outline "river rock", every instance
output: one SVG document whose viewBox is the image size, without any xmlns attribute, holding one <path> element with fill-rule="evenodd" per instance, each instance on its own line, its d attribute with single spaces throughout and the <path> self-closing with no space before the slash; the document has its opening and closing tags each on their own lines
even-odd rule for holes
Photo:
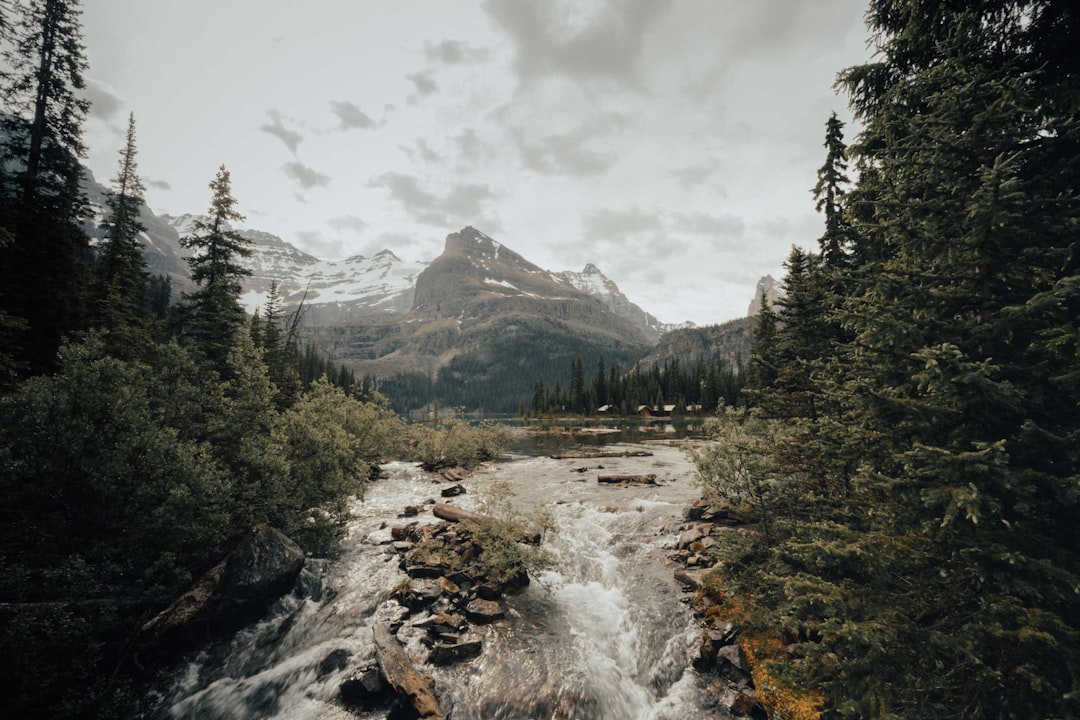
<svg viewBox="0 0 1080 720">
<path fill-rule="evenodd" d="M 736 644 L 730 644 L 720 647 L 717 653 L 717 665 L 722 669 L 725 664 L 730 666 L 742 673 L 749 676 L 751 669 L 749 664 L 740 646 Z"/>
<path fill-rule="evenodd" d="M 433 603 L 441 597 L 442 589 L 438 581 L 427 578 L 422 578 L 410 581 L 408 588 L 401 596 L 400 602 L 413 611 L 419 610 Z"/>
<path fill-rule="evenodd" d="M 760 703 L 754 688 L 748 688 L 726 687 L 719 695 L 717 701 L 720 706 L 726 708 L 733 716 L 740 717 L 753 716 Z"/>
<path fill-rule="evenodd" d="M 695 526 L 681 532 L 677 541 L 676 548 L 680 550 L 689 548 L 692 543 L 701 539 L 705 535 L 700 528 Z"/>
<path fill-rule="evenodd" d="M 428 662 L 435 665 L 448 665 L 472 659 L 479 656 L 482 650 L 482 640 L 474 635 L 469 635 L 452 644 L 441 644 L 434 646 L 428 656 Z"/>
<path fill-rule="evenodd" d="M 296 543 L 275 528 L 262 528 L 252 532 L 228 558 L 223 583 L 223 598 L 225 605 L 224 612 L 242 614 L 254 610 L 261 613 L 272 600 L 291 590 L 305 562 L 304 553 Z"/>
<path fill-rule="evenodd" d="M 490 600 L 476 599 L 468 603 L 464 610 L 467 618 L 472 621 L 481 624 L 489 623 L 504 618 L 505 614 L 501 605 L 496 601 Z"/>
<path fill-rule="evenodd" d="M 460 484 L 455 484 L 455 485 L 445 488 L 439 493 L 443 497 L 455 497 L 466 493 L 466 488 Z"/>
<path fill-rule="evenodd" d="M 674 579 L 678 582 L 685 588 L 689 590 L 698 590 L 701 586 L 703 577 L 706 571 L 704 570 L 692 570 L 680 568 L 674 572 Z"/>
<path fill-rule="evenodd" d="M 339 694 L 345 702 L 365 710 L 371 710 L 386 705 L 391 697 L 391 689 L 384 679 L 376 661 L 372 660 L 353 671 L 349 676 L 339 687 Z"/>
<path fill-rule="evenodd" d="M 347 667 L 350 656 L 349 651 L 339 648 L 328 654 L 320 663 L 317 670 L 317 677 L 320 681 L 332 673 L 343 670 Z"/>
</svg>

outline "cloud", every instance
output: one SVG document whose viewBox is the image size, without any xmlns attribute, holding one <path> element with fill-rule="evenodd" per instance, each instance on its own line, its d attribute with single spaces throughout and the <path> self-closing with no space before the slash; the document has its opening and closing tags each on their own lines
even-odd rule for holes
<svg viewBox="0 0 1080 720">
<path fill-rule="evenodd" d="M 379 123 L 376 122 L 353 103 L 348 101 L 331 101 L 330 104 L 332 113 L 336 115 L 340 122 L 339 130 L 345 131 L 356 129 L 362 129 L 366 130 L 378 127 Z"/>
<path fill-rule="evenodd" d="M 713 215 L 701 212 L 666 213 L 665 218 L 666 223 L 672 230 L 682 233 L 717 239 L 725 239 L 729 241 L 726 245 L 734 249 L 738 247 L 740 243 L 731 241 L 741 241 L 745 235 L 746 224 L 741 217 L 727 214 L 721 215 Z"/>
<path fill-rule="evenodd" d="M 655 234 L 663 228 L 660 214 L 655 212 L 645 212 L 635 207 L 630 209 L 621 211 L 606 209 L 595 210 L 584 215 L 582 219 L 582 231 L 587 241 L 595 239 L 610 242 L 614 240 L 644 234 Z"/>
<path fill-rule="evenodd" d="M 357 233 L 361 233 L 369 227 L 368 223 L 359 217 L 351 215 L 334 217 L 327 221 L 328 225 L 336 230 L 343 231 L 349 231 Z"/>
<path fill-rule="evenodd" d="M 614 153 L 603 153 L 587 148 L 585 144 L 595 139 L 610 135 L 627 124 L 627 118 L 617 113 L 608 113 L 568 133 L 552 134 L 531 142 L 525 139 L 523 131 L 516 132 L 519 149 L 523 163 L 530 169 L 540 173 L 586 177 L 603 174 L 618 158 Z"/>
<path fill-rule="evenodd" d="M 439 195 L 422 187 L 416 177 L 394 172 L 389 172 L 369 180 L 369 186 L 388 190 L 392 198 L 397 201 L 414 221 L 444 229 L 455 229 L 463 225 L 483 223 L 494 231 L 501 225 L 495 217 L 485 214 L 485 205 L 496 198 L 496 193 L 487 185 L 466 183 L 452 187 L 446 194 Z"/>
<path fill-rule="evenodd" d="M 672 170 L 669 174 L 683 190 L 691 190 L 706 186 L 712 194 L 720 198 L 726 198 L 728 194 L 725 188 L 710 182 L 717 173 L 720 168 L 718 161 L 711 159 L 694 163 L 690 165 Z"/>
<path fill-rule="evenodd" d="M 436 93 L 439 88 L 431 72 L 426 73 L 418 73 L 405 76 L 414 86 L 418 95 L 422 97 Z"/>
<path fill-rule="evenodd" d="M 484 7 L 493 20 L 509 34 L 516 47 L 516 70 L 521 81 L 526 82 L 545 76 L 562 76 L 579 81 L 598 79 L 607 80 L 628 89 L 639 90 L 641 85 L 640 74 L 648 30 L 669 5 L 668 0 L 615 0 L 599 5 L 584 5 L 577 0 L 522 2 L 518 0 L 488 0 Z"/>
<path fill-rule="evenodd" d="M 270 117 L 272 122 L 260 126 L 258 130 L 278 138 L 289 150 L 295 156 L 297 155 L 298 147 L 304 138 L 299 132 L 284 127 L 281 114 L 276 109 L 271 109 L 266 112 Z"/>
<path fill-rule="evenodd" d="M 123 101 L 119 98 L 104 84 L 87 78 L 83 92 L 83 97 L 91 102 L 89 116 L 106 122 L 116 119 L 124 107 Z"/>
<path fill-rule="evenodd" d="M 603 173 L 615 162 L 615 156 L 602 154 L 582 147 L 581 139 L 571 134 L 547 136 L 530 145 L 519 139 L 519 147 L 523 163 L 531 170 L 544 174 L 558 174 L 585 177 Z"/>
<path fill-rule="evenodd" d="M 297 161 L 286 163 L 281 167 L 284 174 L 293 181 L 300 191 L 307 191 L 317 187 L 328 187 L 330 180 L 329 176 L 319 172 Z"/>
<path fill-rule="evenodd" d="M 413 259 L 423 244 L 417 237 L 400 233 L 386 232 L 379 235 L 364 245 L 362 253 L 366 255 L 372 255 L 387 249 L 404 259 Z"/>
<path fill-rule="evenodd" d="M 698 211 L 646 210 L 636 206 L 621 209 L 599 208 L 581 217 L 580 238 L 564 243 L 560 249 L 564 257 L 579 262 L 598 262 L 610 267 L 610 275 L 639 285 L 638 291 L 644 293 L 670 291 L 670 283 L 680 277 L 679 282 L 688 282 L 687 278 L 700 277 L 704 268 L 708 268 L 708 275 L 716 278 L 743 274 L 747 226 L 742 217 L 728 214 L 712 214 Z"/>
<path fill-rule="evenodd" d="M 424 138 L 419 138 L 414 141 L 413 147 L 403 145 L 399 147 L 406 153 L 410 160 L 422 162 L 429 165 L 442 164 L 442 157 L 432 150 Z"/>
<path fill-rule="evenodd" d="M 477 62 L 481 62 L 489 56 L 491 51 L 487 48 L 476 47 L 464 42 L 447 40 L 436 44 L 426 42 L 424 52 L 430 61 L 451 65 Z"/>
<path fill-rule="evenodd" d="M 296 235 L 297 243 L 301 249 L 319 258 L 326 259 L 333 259 L 345 257 L 344 244 L 339 240 L 327 240 L 319 231 L 297 231 Z"/>
</svg>

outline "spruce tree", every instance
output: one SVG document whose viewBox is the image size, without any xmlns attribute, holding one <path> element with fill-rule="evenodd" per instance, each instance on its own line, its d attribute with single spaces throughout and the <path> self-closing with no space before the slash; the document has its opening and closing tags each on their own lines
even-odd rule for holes
<svg viewBox="0 0 1080 720">
<path fill-rule="evenodd" d="M 194 252 L 188 259 L 192 279 L 199 288 L 183 295 L 182 322 L 182 335 L 198 349 L 213 368 L 223 371 L 230 350 L 245 321 L 245 314 L 240 302 L 242 278 L 250 275 L 250 271 L 240 264 L 240 259 L 251 255 L 250 242 L 241 236 L 230 224 L 245 219 L 236 209 L 236 200 L 232 197 L 230 174 L 223 164 L 209 186 L 213 195 L 207 215 L 196 221 L 192 233 L 180 239 L 182 246 Z"/>
<path fill-rule="evenodd" d="M 844 216 L 842 201 L 849 179 L 846 173 L 847 169 L 846 146 L 843 139 L 843 122 L 833 113 L 827 122 L 824 147 L 827 151 L 825 163 L 818 171 L 818 182 L 812 190 L 817 210 L 825 215 L 825 232 L 819 240 L 821 254 L 826 263 L 837 264 L 843 259 L 849 240 L 848 224 Z"/>
<path fill-rule="evenodd" d="M 1074 594 L 1080 582 L 1076 523 L 1080 392 L 1076 381 L 1078 262 L 1074 244 L 1078 202 L 1077 61 L 1065 48 L 1078 37 L 1078 18 L 1069 4 L 1048 2 L 989 2 L 976 5 L 873 0 L 867 17 L 880 52 L 877 61 L 851 68 L 840 76 L 864 129 L 853 149 L 859 172 L 858 268 L 842 316 L 854 342 L 846 379 L 836 387 L 848 414 L 843 434 L 847 455 L 859 457 L 859 471 L 850 479 L 860 512 L 847 515 L 848 527 L 829 536 L 798 535 L 785 561 L 815 581 L 800 580 L 820 602 L 793 597 L 783 614 L 806 621 L 827 614 L 819 643 L 808 643 L 801 673 L 824 688 L 833 708 L 845 717 L 1062 717 L 1076 714 L 1080 619 Z"/>
<path fill-rule="evenodd" d="M 82 126 L 90 102 L 79 97 L 86 65 L 81 38 L 80 5 L 76 0 L 28 0 L 13 5 L 10 41 L 2 56 L 7 69 L 0 82 L 5 111 L 0 116 L 3 138 L 0 162 L 4 167 L 0 202 L 5 208 L 5 222 L 15 238 L 0 258 L 0 283 L 5 289 L 0 310 L 26 321 L 26 330 L 13 341 L 9 352 L 26 361 L 31 372 L 51 369 L 62 337 L 81 325 L 87 243 L 82 227 L 85 203 L 81 188 Z"/>
<path fill-rule="evenodd" d="M 106 346 L 116 357 L 137 357 L 150 343 L 149 281 L 140 234 L 146 230 L 140 219 L 140 211 L 144 201 L 144 188 L 137 172 L 134 115 L 131 113 L 118 172 L 106 201 L 109 211 L 103 223 L 107 235 L 100 247 L 92 292 L 92 325 L 107 331 Z"/>
</svg>

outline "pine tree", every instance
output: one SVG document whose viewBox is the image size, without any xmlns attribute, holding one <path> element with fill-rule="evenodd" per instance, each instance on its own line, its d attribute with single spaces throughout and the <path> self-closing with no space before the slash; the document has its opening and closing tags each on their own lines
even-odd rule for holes
<svg viewBox="0 0 1080 720">
<path fill-rule="evenodd" d="M 134 115 L 131 113 L 118 173 L 106 201 L 110 212 L 102 224 L 107 233 L 100 249 L 91 296 L 94 304 L 91 324 L 108 332 L 106 344 L 110 352 L 118 357 L 136 357 L 150 342 L 149 280 L 139 235 L 146 230 L 140 219 L 144 188 L 137 172 Z"/>
<path fill-rule="evenodd" d="M 245 314 L 239 300 L 242 288 L 241 279 L 251 274 L 239 261 L 250 254 L 250 242 L 241 236 L 230 224 L 245 219 L 236 209 L 236 201 L 232 196 L 230 174 L 223 164 L 210 185 L 212 197 L 207 216 L 196 221 L 192 234 L 181 239 L 182 246 L 194 252 L 188 259 L 192 280 L 199 286 L 194 292 L 184 294 L 185 304 L 182 311 L 182 335 L 196 346 L 213 368 L 222 369 L 239 330 L 245 323 Z"/>
<path fill-rule="evenodd" d="M 823 212 L 825 217 L 825 230 L 819 242 L 822 257 L 826 263 L 835 265 L 843 260 L 848 245 L 850 232 L 844 213 L 842 201 L 849 179 L 846 173 L 847 168 L 846 149 L 843 139 L 843 122 L 833 113 L 827 122 L 824 147 L 827 151 L 825 164 L 817 171 L 818 182 L 812 190 L 818 212 Z"/>
<path fill-rule="evenodd" d="M 4 136 L 0 164 L 4 166 L 0 202 L 5 208 L 3 223 L 11 230 L 15 241 L 0 255 L 0 283 L 5 289 L 0 310 L 26 321 L 26 332 L 14 339 L 9 352 L 26 361 L 31 372 L 51 369 L 62 337 L 82 324 L 81 310 L 88 242 L 82 230 L 85 201 L 81 190 L 82 124 L 90 103 L 78 96 L 86 66 L 81 38 L 79 2 L 72 0 L 29 0 L 15 5 L 11 28 L 12 40 L 2 56 L 7 69 L 0 87 L 6 111 L 0 116 Z"/>
</svg>

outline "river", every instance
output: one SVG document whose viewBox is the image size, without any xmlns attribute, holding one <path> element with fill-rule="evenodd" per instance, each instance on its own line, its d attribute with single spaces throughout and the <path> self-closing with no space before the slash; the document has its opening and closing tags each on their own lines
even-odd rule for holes
<svg viewBox="0 0 1080 720">
<path fill-rule="evenodd" d="M 508 620 L 483 628 L 484 649 L 477 659 L 445 667 L 421 666 L 433 677 L 441 706 L 453 720 L 525 720 L 533 717 L 590 720 L 676 720 L 720 717 L 688 661 L 698 626 L 673 579 L 670 560 L 684 508 L 698 496 L 691 464 L 675 442 L 648 441 L 607 447 L 611 449 L 649 450 L 652 456 L 587 459 L 555 459 L 541 455 L 512 454 L 473 473 L 463 483 L 469 491 L 452 502 L 472 509 L 488 487 L 509 485 L 517 510 L 549 512 L 556 528 L 544 541 L 558 561 L 522 591 L 507 598 Z M 159 718 L 302 719 L 386 718 L 386 713 L 359 713 L 340 704 L 338 688 L 354 666 L 372 653 L 372 624 L 390 620 L 396 603 L 387 601 L 391 589 L 407 578 L 399 568 L 399 556 L 389 543 L 389 528 L 406 505 L 421 505 L 420 522 L 437 522 L 424 501 L 439 498 L 440 485 L 410 463 L 390 463 L 385 478 L 369 486 L 364 501 L 358 501 L 338 558 L 312 564 L 326 588 L 321 597 L 302 599 L 290 596 L 277 603 L 265 620 L 190 658 L 173 684 L 157 700 Z M 658 486 L 613 487 L 596 482 L 600 473 L 656 473 Z M 424 656 L 417 647 L 407 645 L 418 660 Z"/>
</svg>

